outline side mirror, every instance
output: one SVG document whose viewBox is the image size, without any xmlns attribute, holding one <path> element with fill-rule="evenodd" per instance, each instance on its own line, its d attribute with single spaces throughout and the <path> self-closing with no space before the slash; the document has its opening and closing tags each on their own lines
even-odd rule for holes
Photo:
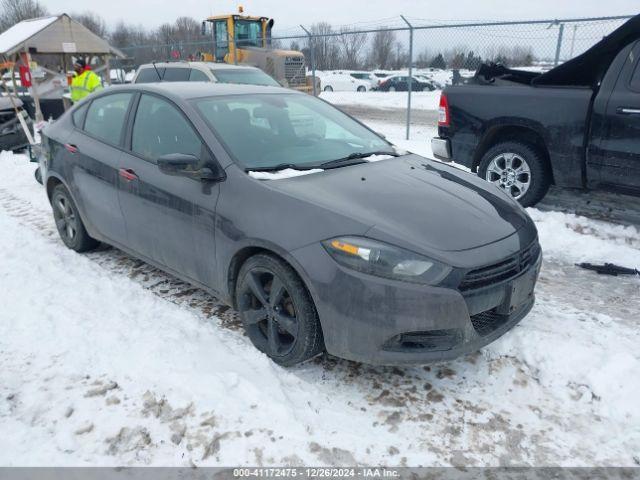
<svg viewBox="0 0 640 480">
<path fill-rule="evenodd" d="M 168 175 L 183 176 L 199 180 L 206 180 L 213 181 L 222 179 L 222 175 L 215 173 L 211 167 L 200 167 L 201 162 L 199 158 L 191 154 L 174 153 L 163 155 L 157 159 L 157 163 L 161 172 Z"/>
</svg>

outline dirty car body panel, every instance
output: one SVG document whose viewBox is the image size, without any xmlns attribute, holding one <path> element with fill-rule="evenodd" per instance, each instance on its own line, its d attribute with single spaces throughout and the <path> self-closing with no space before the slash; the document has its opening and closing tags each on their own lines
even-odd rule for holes
<svg viewBox="0 0 640 480">
<path fill-rule="evenodd" d="M 527 314 L 534 304 L 534 289 L 542 259 L 534 224 L 522 208 L 494 186 L 458 169 L 411 154 L 370 163 L 365 161 L 302 176 L 264 181 L 251 177 L 229 149 L 222 134 L 211 127 L 195 107 L 202 98 L 249 98 L 266 95 L 294 98 L 300 95 L 331 110 L 324 102 L 280 88 L 229 85 L 173 83 L 115 87 L 96 96 L 95 100 L 119 92 L 132 92 L 120 142 L 115 147 L 116 166 L 96 178 L 106 187 L 88 190 L 74 182 L 90 163 L 107 161 L 97 149 L 82 148 L 95 157 L 87 161 L 65 147 L 71 137 L 85 136 L 98 144 L 71 120 L 78 106 L 44 131 L 48 148 L 45 184 L 49 193 L 56 184 L 67 185 L 91 236 L 125 251 L 202 288 L 233 305 L 238 264 L 256 252 L 267 252 L 282 259 L 297 273 L 313 300 L 322 328 L 327 352 L 341 357 L 374 364 L 423 363 L 451 358 L 479 349 L 511 328 Z M 144 94 L 167 102 L 186 118 L 208 153 L 207 165 L 216 173 L 215 178 L 204 180 L 169 175 L 143 155 L 134 154 L 135 121 Z M 339 264 L 329 253 L 322 242 L 344 236 L 371 239 L 446 265 L 446 275 L 431 284 L 416 283 L 364 273 Z M 113 206 L 125 229 L 124 238 L 116 238 L 94 205 L 99 202 Z"/>
</svg>

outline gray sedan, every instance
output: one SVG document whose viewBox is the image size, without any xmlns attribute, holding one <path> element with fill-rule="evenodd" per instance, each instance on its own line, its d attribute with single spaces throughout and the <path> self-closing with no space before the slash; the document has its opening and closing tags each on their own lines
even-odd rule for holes
<svg viewBox="0 0 640 480">
<path fill-rule="evenodd" d="M 377 364 L 423 363 L 452 358 L 476 350 L 503 334 L 531 310 L 541 257 L 535 225 L 518 204 L 493 185 L 455 168 L 401 151 L 357 121 L 321 100 L 282 88 L 181 82 L 114 87 L 83 101 L 44 131 L 43 179 L 60 236 L 68 247 L 82 253 L 106 242 L 203 289 L 238 309 L 252 344 L 281 365 L 295 365 L 324 351 L 340 357 Z"/>
</svg>

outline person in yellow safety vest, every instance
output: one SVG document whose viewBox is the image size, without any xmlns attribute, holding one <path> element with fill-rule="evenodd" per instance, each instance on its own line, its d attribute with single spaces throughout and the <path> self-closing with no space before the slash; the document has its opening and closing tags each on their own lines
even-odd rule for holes
<svg viewBox="0 0 640 480">
<path fill-rule="evenodd" d="M 84 59 L 80 58 L 74 62 L 74 69 L 76 74 L 73 78 L 70 86 L 71 100 L 76 103 L 95 91 L 102 89 L 102 83 L 100 78 L 86 63 Z"/>
</svg>

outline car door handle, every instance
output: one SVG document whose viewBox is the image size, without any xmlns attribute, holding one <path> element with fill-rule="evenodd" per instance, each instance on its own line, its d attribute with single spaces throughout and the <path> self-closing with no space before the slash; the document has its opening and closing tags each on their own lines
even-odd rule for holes
<svg viewBox="0 0 640 480">
<path fill-rule="evenodd" d="M 78 152 L 78 148 L 76 145 L 72 144 L 64 144 L 65 149 L 71 153 L 74 154 Z"/>
<path fill-rule="evenodd" d="M 616 113 L 626 115 L 640 115 L 640 108 L 623 107 L 619 107 L 616 109 Z"/>
<path fill-rule="evenodd" d="M 133 181 L 138 179 L 138 177 L 132 169 L 128 169 L 122 168 L 120 169 L 119 170 L 119 175 L 128 182 Z"/>
</svg>

